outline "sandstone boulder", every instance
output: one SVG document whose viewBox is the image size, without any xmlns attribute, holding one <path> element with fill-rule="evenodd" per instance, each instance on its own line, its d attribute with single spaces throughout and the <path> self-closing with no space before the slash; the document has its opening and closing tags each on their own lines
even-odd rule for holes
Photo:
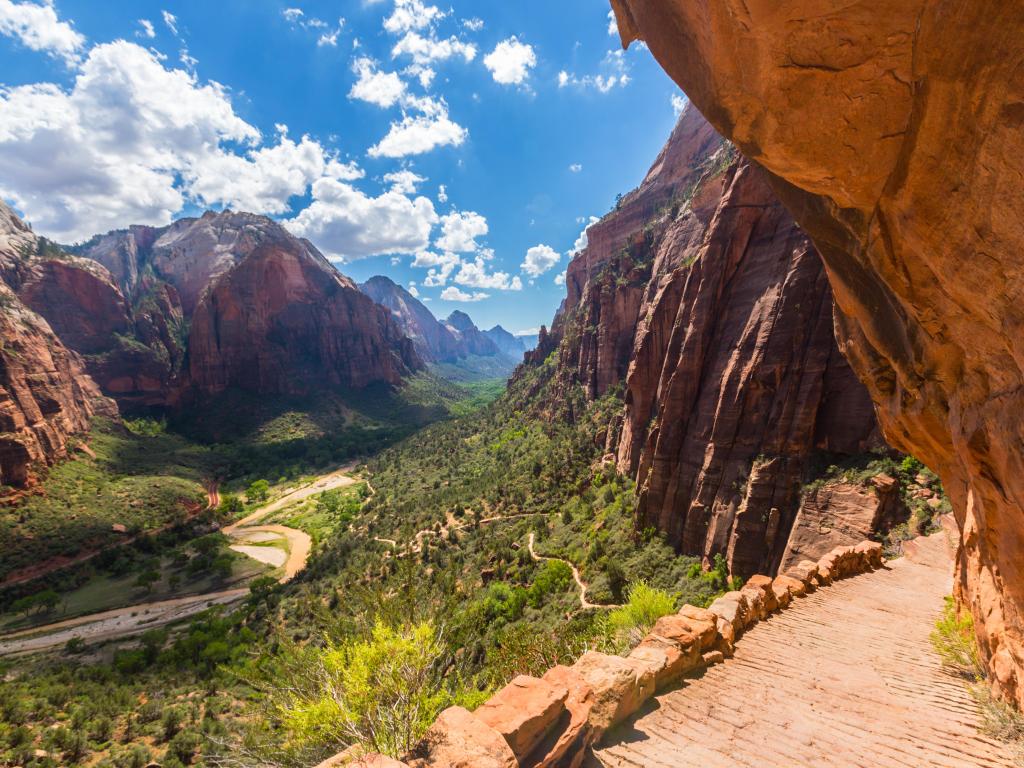
<svg viewBox="0 0 1024 768">
<path fill-rule="evenodd" d="M 599 734 L 636 712 L 655 691 L 655 674 L 648 663 L 635 659 L 629 659 L 588 651 L 571 667 L 593 689 L 594 701 L 590 715 L 590 723 Z"/>
<path fill-rule="evenodd" d="M 733 591 L 719 597 L 707 609 L 720 618 L 724 619 L 732 625 L 737 636 L 750 624 L 751 611 L 747 596 L 743 592 Z"/>
<path fill-rule="evenodd" d="M 713 646 L 716 634 L 715 623 L 716 619 L 712 614 L 712 620 L 698 620 L 677 614 L 662 617 L 656 622 L 651 631 L 652 635 L 663 637 L 683 647 L 696 643 L 701 650 Z"/>
<path fill-rule="evenodd" d="M 646 637 L 628 656 L 633 659 L 637 659 L 649 664 L 655 675 L 655 689 L 663 689 L 700 665 L 701 656 L 699 642 L 692 634 L 688 643 L 682 644 L 652 633 Z"/>
<path fill-rule="evenodd" d="M 365 751 L 362 747 L 354 746 L 337 755 L 326 760 L 316 766 L 316 768 L 408 768 L 407 764 L 385 755 Z"/>
<path fill-rule="evenodd" d="M 782 575 L 777 577 L 773 582 L 773 587 L 777 590 L 787 590 L 793 598 L 805 596 L 807 592 L 807 587 L 804 581 L 787 575 Z"/>
<path fill-rule="evenodd" d="M 545 737 L 565 712 L 565 702 L 568 696 L 568 689 L 564 686 L 555 685 L 551 681 L 521 675 L 515 678 L 474 712 L 476 717 L 502 735 L 518 760 L 522 761 Z"/>
<path fill-rule="evenodd" d="M 556 686 L 565 687 L 568 693 L 565 703 L 567 715 L 563 715 L 562 721 L 536 749 L 529 762 L 536 768 L 579 768 L 596 734 L 589 721 L 594 701 L 594 692 L 588 683 L 572 668 L 560 665 L 549 669 L 542 678 Z"/>
<path fill-rule="evenodd" d="M 443 711 L 428 731 L 423 741 L 421 753 L 409 763 L 414 768 L 518 768 L 519 764 L 514 753 L 500 733 L 484 723 L 464 708 L 455 706 Z"/>
<path fill-rule="evenodd" d="M 717 619 L 717 628 L 718 638 L 715 650 L 720 650 L 726 658 L 730 658 L 734 655 L 735 645 L 736 633 L 732 623 L 724 618 Z"/>
</svg>

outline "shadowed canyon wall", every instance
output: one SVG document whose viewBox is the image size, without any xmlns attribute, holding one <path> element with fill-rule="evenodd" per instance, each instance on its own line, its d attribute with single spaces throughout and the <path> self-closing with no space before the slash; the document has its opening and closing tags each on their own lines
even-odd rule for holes
<svg viewBox="0 0 1024 768">
<path fill-rule="evenodd" d="M 0 485 L 23 486 L 33 482 L 36 467 L 47 465 L 66 455 L 69 441 L 73 435 L 87 431 L 92 417 L 97 412 L 114 415 L 114 405 L 101 396 L 99 389 L 86 373 L 81 358 L 65 346 L 46 321 L 23 303 L 13 289 L 34 278 L 39 245 L 38 238 L 0 201 L 0 372 Z"/>
<path fill-rule="evenodd" d="M 773 188 L 814 241 L 825 262 L 837 303 L 836 330 L 840 345 L 874 400 L 888 440 L 938 471 L 953 502 L 961 534 L 957 573 L 957 597 L 970 607 L 994 686 L 1024 705 L 1024 259 L 1024 129 L 1024 7 L 1021 3 L 941 0 L 800 0 L 788 4 L 767 0 L 611 0 L 624 45 L 640 38 L 711 123 L 768 173 Z"/>
<path fill-rule="evenodd" d="M 552 333 L 559 341 L 559 375 L 567 387 L 580 384 L 589 398 L 600 397 L 615 387 L 624 386 L 625 408 L 620 421 L 609 428 L 605 444 L 623 472 L 637 478 L 639 528 L 656 527 L 681 551 L 710 559 L 722 554 L 737 575 L 774 571 L 781 561 L 801 502 L 801 486 L 816 454 L 858 454 L 880 443 L 870 398 L 840 353 L 833 334 L 831 292 L 818 254 L 766 183 L 764 172 L 741 157 L 715 133 L 695 108 L 684 111 L 667 145 L 639 188 L 623 198 L 615 210 L 587 230 L 587 247 L 574 258 L 567 271 L 567 299 Z"/>
</svg>

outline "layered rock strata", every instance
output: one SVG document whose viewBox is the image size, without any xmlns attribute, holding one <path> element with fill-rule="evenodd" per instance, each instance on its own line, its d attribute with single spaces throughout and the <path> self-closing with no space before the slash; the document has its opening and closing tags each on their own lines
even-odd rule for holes
<svg viewBox="0 0 1024 768">
<path fill-rule="evenodd" d="M 38 469 L 66 456 L 71 436 L 88 431 L 92 417 L 98 412 L 114 416 L 113 406 L 100 395 L 99 389 L 85 371 L 81 359 L 64 345 L 44 319 L 27 307 L 7 284 L 20 285 L 39 249 L 38 239 L 6 206 L 0 203 L 0 272 L 5 282 L 0 282 L 0 447 L 0 484 L 7 486 L 25 486 L 33 481 Z"/>
<path fill-rule="evenodd" d="M 796 516 L 809 461 L 815 453 L 857 454 L 879 443 L 870 399 L 838 350 L 832 327 L 832 297 L 819 255 L 768 187 L 762 170 L 739 158 L 692 107 L 684 112 L 663 151 L 639 188 L 623 198 L 614 211 L 587 230 L 588 244 L 572 261 L 567 272 L 567 299 L 551 334 L 559 343 L 559 377 L 563 388 L 580 385 L 589 398 L 599 398 L 618 385 L 625 388 L 625 408 L 620 421 L 607 431 L 606 449 L 617 456 L 619 470 L 636 478 L 639 497 L 637 526 L 658 528 L 679 551 L 711 559 L 722 554 L 733 573 L 773 572 L 779 566 Z M 551 344 L 548 337 L 528 360 L 536 362 Z"/>
<path fill-rule="evenodd" d="M 855 3 L 808 0 L 793 3 L 741 0 L 611 0 L 624 45 L 639 38 L 718 130 L 767 171 L 771 184 L 815 242 L 826 264 L 838 307 L 836 326 L 842 349 L 870 391 L 890 443 L 918 457 L 939 474 L 952 501 L 962 537 L 957 570 L 957 598 L 969 607 L 993 684 L 1018 704 L 1024 704 L 1024 286 L 1022 279 L 1024 176 L 1024 48 L 1024 7 L 1016 3 L 879 0 Z"/>
</svg>

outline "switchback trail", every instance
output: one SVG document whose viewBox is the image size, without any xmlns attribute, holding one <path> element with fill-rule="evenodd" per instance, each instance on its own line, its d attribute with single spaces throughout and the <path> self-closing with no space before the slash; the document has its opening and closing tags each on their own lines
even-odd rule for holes
<svg viewBox="0 0 1024 768">
<path fill-rule="evenodd" d="M 872 573 L 844 580 L 801 599 L 790 609 L 756 625 L 738 641 L 734 658 L 683 681 L 681 687 L 656 697 L 637 716 L 610 732 L 591 758 L 591 765 L 612 768 L 794 768 L 908 768 L 1010 768 L 1013 764 L 1006 746 L 980 735 L 978 710 L 962 681 L 944 672 L 929 639 L 952 583 L 950 558 L 944 532 L 908 543 L 905 556 Z"/>
<path fill-rule="evenodd" d="M 534 546 L 535 534 L 531 531 L 528 538 L 528 548 L 531 558 L 535 561 L 551 560 L 564 563 L 570 567 L 575 581 L 580 591 L 580 604 L 583 609 L 613 609 L 619 607 L 618 605 L 606 604 L 595 604 L 587 600 L 586 595 L 588 587 L 583 581 L 577 567 L 572 563 L 566 560 L 560 558 L 538 555 L 535 551 Z"/>
</svg>

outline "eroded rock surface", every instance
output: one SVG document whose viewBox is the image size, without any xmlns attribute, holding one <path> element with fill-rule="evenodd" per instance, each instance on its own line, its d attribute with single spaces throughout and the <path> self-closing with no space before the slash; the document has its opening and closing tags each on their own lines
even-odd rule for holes
<svg viewBox="0 0 1024 768">
<path fill-rule="evenodd" d="M 662 530 L 678 550 L 711 559 L 722 554 L 735 574 L 773 573 L 781 560 L 796 515 L 809 460 L 817 451 L 854 455 L 880 443 L 870 398 L 840 353 L 832 329 L 833 300 L 819 255 L 771 190 L 761 169 L 740 158 L 692 107 L 684 112 L 668 143 L 639 189 L 624 197 L 616 210 L 588 229 L 588 246 L 573 259 L 567 271 L 568 296 L 551 335 L 560 341 L 559 368 L 565 390 L 579 384 L 589 398 L 601 397 L 616 385 L 625 385 L 625 411 L 606 433 L 606 450 L 616 456 L 619 470 L 636 478 L 639 496 L 638 525 Z M 547 336 L 531 361 L 543 354 Z"/>
<path fill-rule="evenodd" d="M 856 3 L 809 0 L 783 4 L 767 0 L 612 0 L 624 44 L 639 38 L 718 130 L 769 172 L 774 189 L 813 238 L 826 263 L 838 307 L 836 326 L 842 348 L 871 393 L 890 443 L 917 456 L 940 475 L 954 505 L 963 543 L 958 558 L 957 594 L 974 614 L 976 631 L 996 687 L 1024 705 L 1024 261 L 1024 230 L 1019 213 L 1024 209 L 1024 47 L 1024 7 L 1017 3 L 949 2 L 945 0 L 872 0 Z"/>
<path fill-rule="evenodd" d="M 114 415 L 113 406 L 101 396 L 98 388 L 85 371 L 81 359 L 64 345 L 45 320 L 26 306 L 6 282 L 0 282 L 0 389 L 0 485 L 23 486 L 32 482 L 37 467 L 45 466 L 66 455 L 69 441 L 73 435 L 87 431 L 92 417 L 97 412 Z M 0 202 L 0 272 L 5 280 L 19 286 L 38 253 L 37 238 L 6 205 Z"/>
</svg>

